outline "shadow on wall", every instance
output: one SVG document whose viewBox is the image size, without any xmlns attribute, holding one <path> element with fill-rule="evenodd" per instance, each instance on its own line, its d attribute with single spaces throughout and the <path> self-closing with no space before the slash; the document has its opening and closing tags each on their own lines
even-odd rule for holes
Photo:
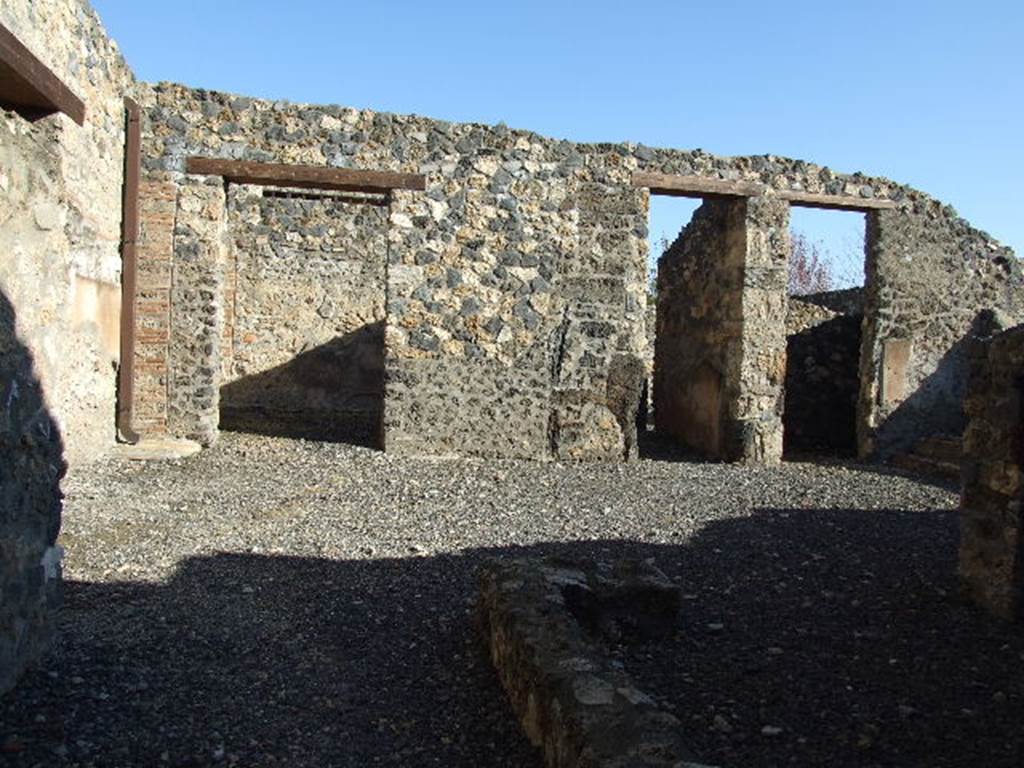
<svg viewBox="0 0 1024 768">
<path fill-rule="evenodd" d="M 788 337 L 785 380 L 784 435 L 784 455 L 821 454 L 848 457 L 856 456 L 856 412 L 859 389 L 859 367 L 862 315 L 841 315 Z"/>
<path fill-rule="evenodd" d="M 935 370 L 921 381 L 917 388 L 890 413 L 874 431 L 874 453 L 882 459 L 910 450 L 918 440 L 932 436 L 961 436 L 966 425 L 966 417 L 963 406 L 968 380 L 970 347 L 979 338 L 991 335 L 997 322 L 991 310 L 982 310 L 973 320 L 969 331 L 947 350 L 938 363 Z"/>
<path fill-rule="evenodd" d="M 8 689 L 22 672 L 45 648 L 52 632 L 54 615 L 60 600 L 60 561 L 54 546 L 61 524 L 61 494 L 59 485 L 66 468 L 63 457 L 63 440 L 56 423 L 47 408 L 43 390 L 35 372 L 32 354 L 18 339 L 15 307 L 4 293 L 0 292 L 0 460 L 0 693 Z"/>
<path fill-rule="evenodd" d="M 830 765 L 863 766 L 865 751 L 858 728 L 873 728 L 870 756 L 875 764 L 1012 764 L 1024 741 L 1015 713 L 1019 713 L 1024 635 L 956 601 L 956 513 L 792 508 L 755 510 L 750 516 L 711 523 L 685 545 L 659 545 L 627 540 L 602 540 L 477 549 L 433 556 L 353 561 L 227 553 L 187 559 L 168 583 L 69 583 L 62 645 L 45 670 L 34 672 L 0 706 L 0 722 L 24 744 L 23 765 L 43 763 L 60 747 L 71 761 L 124 765 L 179 765 L 366 765 L 539 766 L 539 758 L 520 733 L 475 633 L 472 609 L 479 565 L 488 557 L 648 558 L 681 585 L 685 595 L 682 631 L 659 650 L 638 668 L 641 686 L 666 691 L 700 758 L 713 765 L 808 763 L 815 749 L 835 756 Z M 711 718 L 722 711 L 755 735 L 743 741 L 724 737 Z M 765 740 L 756 734 L 766 721 L 784 729 L 785 737 Z M 963 752 L 990 749 L 987 759 L 972 761 Z M 897 705 L 912 707 L 916 716 L 898 716 Z M 1000 706 L 995 690 L 1012 696 Z"/>
<path fill-rule="evenodd" d="M 375 322 L 303 352 L 286 363 L 259 373 L 244 376 L 220 388 L 220 428 L 231 431 L 349 443 L 374 447 L 379 446 L 384 392 L 384 322 Z"/>
</svg>

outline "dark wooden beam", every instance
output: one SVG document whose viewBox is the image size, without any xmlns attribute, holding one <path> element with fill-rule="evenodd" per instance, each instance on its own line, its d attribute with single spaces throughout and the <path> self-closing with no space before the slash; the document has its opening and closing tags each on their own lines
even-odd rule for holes
<svg viewBox="0 0 1024 768">
<path fill-rule="evenodd" d="M 788 201 L 795 206 L 834 210 L 843 210 L 865 212 L 874 210 L 893 209 L 897 207 L 896 203 L 890 200 L 854 197 L 850 196 L 815 193 L 793 190 L 777 190 L 777 196 Z"/>
<path fill-rule="evenodd" d="M 644 187 L 649 189 L 651 194 L 669 196 L 697 198 L 712 197 L 748 197 L 761 195 L 766 187 L 758 183 L 745 181 L 733 181 L 701 176 L 667 174 L 643 172 L 635 172 L 632 177 L 633 187 Z"/>
<path fill-rule="evenodd" d="M 426 189 L 426 176 L 417 174 L 325 167 L 321 166 L 250 162 L 193 156 L 187 159 L 187 171 L 192 174 L 217 175 L 232 183 L 282 187 L 306 188 L 369 193 L 385 193 L 395 189 L 401 189 L 421 191 Z"/>
<path fill-rule="evenodd" d="M 0 24 L 0 105 L 16 109 L 21 112 L 36 116 L 62 112 L 81 126 L 85 121 L 85 105 L 58 77 L 26 48 L 7 28 Z"/>
<path fill-rule="evenodd" d="M 126 122 L 122 216 L 122 283 L 120 339 L 120 360 L 118 372 L 117 405 L 116 425 L 119 438 L 130 443 L 138 442 L 139 436 L 132 428 L 136 339 L 137 244 L 139 234 L 139 189 L 141 169 L 141 136 L 140 107 L 131 99 L 126 97 L 124 101 Z"/>
</svg>

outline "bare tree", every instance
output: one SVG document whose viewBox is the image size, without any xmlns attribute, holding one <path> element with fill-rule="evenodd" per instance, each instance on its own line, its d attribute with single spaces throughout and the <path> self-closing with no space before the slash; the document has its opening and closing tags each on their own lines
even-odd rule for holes
<svg viewBox="0 0 1024 768">
<path fill-rule="evenodd" d="M 832 289 L 835 283 L 832 265 L 818 244 L 811 241 L 803 233 L 793 230 L 791 234 L 791 251 L 789 263 L 788 286 L 789 295 L 804 295 Z"/>
</svg>

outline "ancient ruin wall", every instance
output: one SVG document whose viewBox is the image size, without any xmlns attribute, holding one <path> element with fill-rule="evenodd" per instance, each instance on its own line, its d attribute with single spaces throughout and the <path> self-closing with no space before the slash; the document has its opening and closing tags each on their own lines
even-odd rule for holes
<svg viewBox="0 0 1024 768">
<path fill-rule="evenodd" d="M 618 458 L 633 453 L 634 437 L 627 412 L 636 401 L 637 363 L 643 353 L 644 258 L 648 193 L 631 185 L 634 171 L 650 171 L 764 183 L 769 191 L 751 210 L 772 210 L 774 190 L 792 190 L 895 201 L 891 232 L 907 231 L 920 216 L 933 216 L 928 253 L 947 253 L 946 266 L 961 274 L 974 253 L 988 253 L 973 294 L 934 294 L 902 287 L 911 277 L 898 267 L 905 251 L 898 236 L 879 237 L 873 277 L 881 288 L 868 314 L 884 313 L 889 296 L 903 295 L 900 315 L 877 321 L 866 345 L 860 416 L 864 450 L 874 447 L 872 437 L 938 361 L 919 353 L 933 341 L 921 339 L 908 392 L 878 397 L 884 350 L 909 316 L 964 302 L 955 312 L 975 312 L 1007 297 L 995 289 L 1003 251 L 988 236 L 969 228 L 927 196 L 884 179 L 839 174 L 809 163 L 768 156 L 733 158 L 631 145 L 581 145 L 496 126 L 467 125 L 338 107 L 269 102 L 162 84 L 144 93 L 144 163 L 151 181 L 178 183 L 185 178 L 185 160 L 190 155 L 420 173 L 427 177 L 425 192 L 399 191 L 391 194 L 388 221 L 385 447 L 396 452 L 568 458 Z M 774 380 L 779 375 L 778 330 L 771 329 L 761 350 L 747 349 L 746 370 L 757 382 L 741 406 L 753 454 L 774 455 L 778 443 Z M 785 308 L 764 302 L 781 271 L 766 264 L 759 285 L 750 285 L 750 317 L 781 318 Z M 774 253 L 782 240 L 780 230 L 757 246 Z M 1021 289 L 1019 270 L 1009 277 L 1013 291 Z M 933 423 L 918 419 L 914 430 L 932 430 Z"/>
<path fill-rule="evenodd" d="M 310 108 L 241 99 L 168 86 L 156 88 L 141 99 L 147 111 L 145 160 L 152 179 L 181 181 L 185 157 L 195 154 L 425 172 L 429 179 L 427 192 L 394 192 L 388 216 L 386 447 L 392 451 L 535 457 L 618 458 L 636 453 L 633 416 L 642 376 L 646 194 L 632 187 L 625 173 L 613 184 L 600 181 L 608 174 L 587 172 L 584 157 L 573 146 L 506 129 L 465 126 L 330 107 Z"/>
<path fill-rule="evenodd" d="M 969 347 L 968 354 L 970 373 L 966 409 L 969 420 L 964 436 L 964 456 L 962 466 L 961 533 L 959 572 L 972 599 L 991 612 L 1007 619 L 1024 618 L 1024 537 L 1022 533 L 1021 501 L 1024 487 L 1024 325 L 1015 327 Z"/>
<path fill-rule="evenodd" d="M 781 459 L 781 389 L 785 350 L 784 326 L 788 217 L 788 206 L 776 200 L 707 200 L 687 228 L 659 260 L 657 324 L 654 391 L 656 427 L 706 456 L 722 459 L 769 462 Z"/>
<path fill-rule="evenodd" d="M 333 194 L 277 193 L 257 187 L 231 185 L 228 192 L 231 247 L 225 278 L 226 298 L 220 405 L 222 427 L 311 434 L 340 439 L 370 439 L 378 437 L 383 406 L 385 289 L 387 210 L 378 197 Z"/>
<path fill-rule="evenodd" d="M 215 180 L 191 176 L 178 190 L 174 237 L 168 357 L 168 429 L 170 433 L 209 445 L 217 439 L 219 421 L 219 389 L 225 296 L 224 279 L 229 245 L 226 220 L 226 197 L 223 185 Z"/>
<path fill-rule="evenodd" d="M 861 363 L 862 377 L 859 406 L 859 442 L 862 455 L 886 455 L 907 449 L 918 439 L 936 434 L 959 435 L 966 424 L 962 402 L 967 378 L 966 350 L 976 330 L 979 313 L 989 308 L 998 309 L 1014 322 L 1024 321 L 1024 295 L 1020 264 L 1010 249 L 1002 247 L 958 217 L 953 210 L 933 200 L 912 199 L 895 211 L 881 211 L 867 215 L 867 278 L 865 288 L 865 321 Z"/>
<path fill-rule="evenodd" d="M 0 247 L 6 255 L 0 262 L 0 284 L 14 306 L 22 339 L 33 355 L 48 404 L 64 437 L 71 466 L 103 452 L 114 440 L 115 367 L 119 359 L 120 255 L 124 130 L 123 98 L 134 81 L 115 44 L 108 38 L 94 11 L 82 0 L 14 0 L 0 5 L 0 21 L 86 104 L 85 124 L 80 126 L 60 113 L 32 122 L 12 113 L 0 113 Z"/>
<path fill-rule="evenodd" d="M 82 127 L 60 113 L 30 122 L 17 113 L 0 110 L 0 333 L 0 507 L 0 693 L 8 688 L 25 665 L 41 653 L 52 630 L 54 605 L 59 595 L 59 551 L 53 547 L 60 527 L 60 480 L 67 460 L 73 467 L 114 444 L 114 371 L 118 358 L 121 191 L 124 133 L 122 95 L 133 79 L 90 7 L 75 0 L 13 1 L 0 4 L 1 22 L 84 101 L 87 113 Z"/>
</svg>

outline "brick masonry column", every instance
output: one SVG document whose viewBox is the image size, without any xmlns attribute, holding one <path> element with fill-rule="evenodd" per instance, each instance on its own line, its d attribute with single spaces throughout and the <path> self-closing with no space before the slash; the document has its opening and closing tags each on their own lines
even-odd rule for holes
<svg viewBox="0 0 1024 768">
<path fill-rule="evenodd" d="M 170 182 L 142 182 L 140 186 L 140 231 L 137 249 L 136 329 L 134 395 L 132 429 L 142 436 L 167 434 L 168 343 L 170 332 L 170 301 L 174 227 L 177 192 L 176 185 Z"/>
</svg>

